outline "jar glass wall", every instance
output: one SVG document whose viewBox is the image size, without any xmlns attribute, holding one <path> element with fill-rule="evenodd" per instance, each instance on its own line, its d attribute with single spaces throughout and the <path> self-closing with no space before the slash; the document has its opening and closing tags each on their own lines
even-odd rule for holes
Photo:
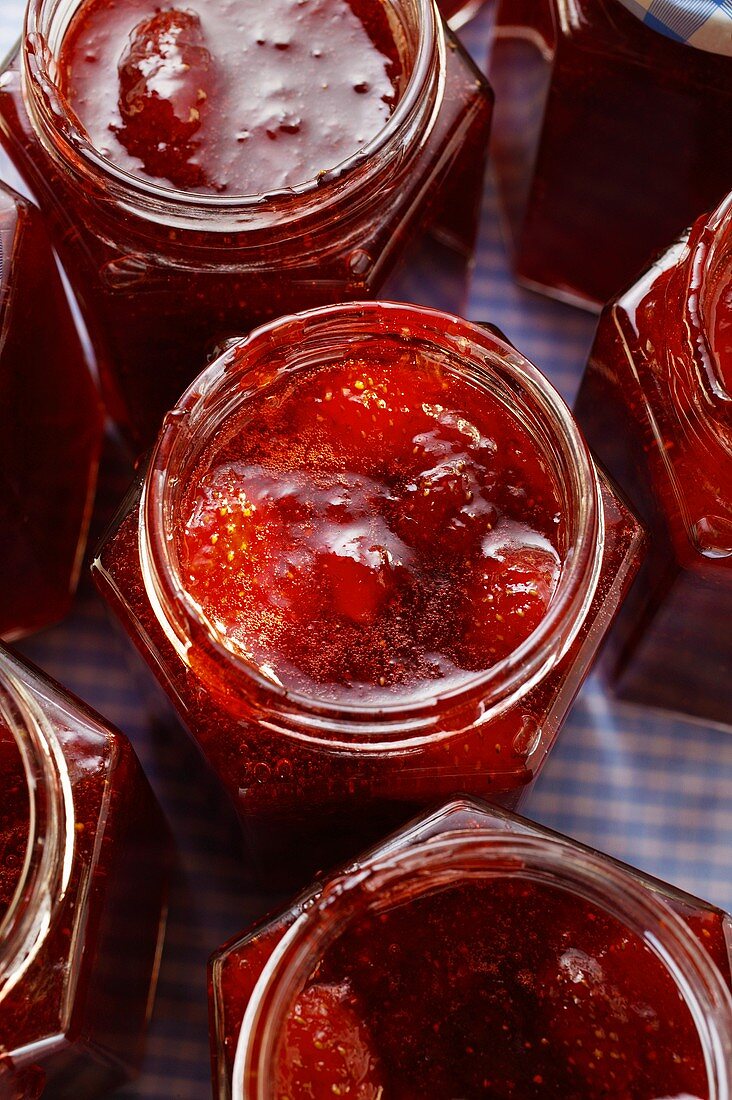
<svg viewBox="0 0 732 1100">
<path fill-rule="evenodd" d="M 732 377 L 732 200 L 730 196 L 712 213 L 703 217 L 628 290 L 604 310 L 577 402 L 577 415 L 596 453 L 627 494 L 652 532 L 649 556 L 624 616 L 613 650 L 613 675 L 621 694 L 639 701 L 724 723 L 732 721 L 732 695 L 728 673 L 732 663 L 732 642 L 727 624 L 732 600 L 732 429 L 730 381 Z"/>
<path fill-rule="evenodd" d="M 296 877 L 377 836 L 406 812 L 460 788 L 515 805 L 541 767 L 638 565 L 644 540 L 638 524 L 597 471 L 563 403 L 539 372 L 494 333 L 447 315 L 412 306 L 361 302 L 285 318 L 256 332 L 207 369 L 168 417 L 143 481 L 123 507 L 95 562 L 96 583 L 151 667 L 231 797 L 264 872 Z M 555 481 L 562 565 L 554 593 L 537 627 L 481 670 L 459 669 L 454 678 L 422 682 L 415 691 L 366 684 L 363 694 L 285 683 L 268 662 L 252 662 L 236 648 L 215 607 L 203 611 L 175 542 L 185 525 L 180 502 L 203 452 L 262 394 L 277 408 L 279 385 L 355 360 L 376 365 L 378 355 L 391 363 L 405 363 L 406 386 L 417 386 L 417 412 L 423 416 L 424 391 L 436 371 L 446 401 L 464 385 L 479 403 L 495 396 L 522 428 L 535 465 Z M 298 613 L 296 634 L 309 639 L 306 656 L 323 654 L 331 627 L 314 628 L 308 612 Z M 382 438 L 370 418 L 381 410 L 378 400 L 369 412 L 360 454 L 380 456 L 390 445 L 392 427 Z M 430 404 L 473 434 L 465 415 Z M 221 576 L 240 551 L 238 542 L 222 558 Z M 224 521 L 236 532 L 239 520 L 222 501 Z M 220 535 L 215 533 L 202 551 L 208 561 Z M 459 632 L 462 617 L 442 616 Z M 264 589 L 279 583 L 276 565 Z M 374 582 L 380 591 L 384 570 L 377 569 Z M 517 501 L 529 501 L 527 490 L 516 490 Z M 228 547 L 227 531 L 222 529 L 220 546 Z M 400 399 L 404 411 L 415 393 Z"/>
<path fill-rule="evenodd" d="M 285 190 L 246 197 L 178 191 L 120 169 L 90 146 L 58 88 L 57 56 L 72 14 L 80 6 L 53 0 L 30 0 L 23 40 L 0 85 L 0 125 L 6 145 L 54 228 L 54 239 L 82 307 L 99 356 L 104 395 L 112 416 L 136 443 L 151 443 L 165 414 L 217 344 L 282 313 L 335 301 L 374 295 L 412 251 L 415 272 L 423 271 L 422 250 L 438 249 L 442 255 L 432 259 L 444 292 L 443 268 L 460 267 L 463 283 L 474 245 L 492 98 L 484 79 L 440 21 L 431 0 L 390 0 L 389 9 L 397 23 L 409 80 L 387 124 L 370 143 L 339 166 L 331 166 L 314 181 Z"/>
<path fill-rule="evenodd" d="M 650 26 L 618 0 L 500 0 L 490 70 L 498 105 L 493 127 L 493 147 L 517 276 L 528 285 L 580 305 L 597 308 L 628 284 L 640 269 L 703 211 L 721 200 L 732 176 L 732 153 L 726 137 L 726 121 L 732 109 L 732 56 L 727 56 L 723 31 L 718 53 L 676 41 Z"/>
<path fill-rule="evenodd" d="M 728 1099 L 732 1021 L 729 916 L 707 904 L 512 814 L 462 798 L 405 827 L 344 870 L 320 879 L 287 907 L 214 953 L 209 972 L 215 1096 L 240 1100 L 270 1097 L 275 1087 L 309 1079 L 346 1086 L 358 1075 L 365 1095 L 418 1080 L 421 1095 L 444 1095 L 441 1080 L 459 1081 L 460 1095 L 480 1095 L 489 1072 L 498 1091 L 508 1081 L 526 1091 L 538 1084 L 550 1095 L 625 1096 L 630 1081 L 636 1096 L 689 1094 Z M 422 1008 L 410 1011 L 413 994 Z"/>
<path fill-rule="evenodd" d="M 93 500 L 102 428 L 100 405 L 39 210 L 9 189 L 0 184 L 0 401 L 5 412 L 0 449 L 0 527 L 3 533 L 3 553 L 0 562 L 0 637 L 12 639 L 60 619 L 68 608 L 78 578 Z"/>
<path fill-rule="evenodd" d="M 165 923 L 169 842 L 166 824 L 127 740 L 9 651 L 0 650 L 0 772 L 3 782 L 0 860 L 0 1092 L 15 1099 L 67 1094 L 68 1089 L 81 1098 L 98 1097 L 135 1075 L 142 1058 L 145 1032 L 156 984 Z"/>
</svg>

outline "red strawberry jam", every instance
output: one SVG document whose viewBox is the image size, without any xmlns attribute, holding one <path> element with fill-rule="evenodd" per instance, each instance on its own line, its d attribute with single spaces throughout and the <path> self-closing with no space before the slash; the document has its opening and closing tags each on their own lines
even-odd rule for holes
<svg viewBox="0 0 732 1100">
<path fill-rule="evenodd" d="M 233 418 L 200 460 L 183 499 L 178 549 L 181 573 L 190 594 L 235 649 L 288 689 L 331 700 L 410 696 L 432 685 L 453 686 L 506 657 L 527 639 L 546 613 L 560 574 L 560 510 L 558 492 L 545 460 L 514 414 L 497 398 L 407 351 L 399 359 L 376 346 L 373 359 L 348 361 L 284 382 Z"/>
<path fill-rule="evenodd" d="M 661 1097 L 707 1097 L 707 1075 L 697 1029 L 671 975 L 641 938 L 597 907 L 557 888 L 500 878 L 484 882 L 465 883 L 375 912 L 359 913 L 322 958 L 311 981 L 293 1003 L 281 1042 L 274 1096 L 380 1096 L 402 1100 L 487 1097 L 554 1098 L 565 1100 L 657 1100 Z M 292 1092 L 292 1063 L 297 1066 L 299 1091 Z M 333 1013 L 325 1024 L 326 1005 Z"/>
<path fill-rule="evenodd" d="M 15 739 L 0 719 L 0 806 L 0 923 L 11 904 L 24 865 L 29 832 L 29 807 L 28 790 L 23 765 Z"/>
<path fill-rule="evenodd" d="M 211 967 L 212 1047 L 218 1100 L 341 1096 L 394 1100 L 693 1100 L 727 1096 L 732 1045 L 730 917 L 723 911 L 520 817 L 476 801 L 460 798 L 406 825 L 348 867 L 319 879 L 290 904 L 215 953 Z"/>
<path fill-rule="evenodd" d="M 276 1095 L 291 1097 L 345 1095 L 357 1100 L 380 1100 L 384 1087 L 384 1082 L 377 1059 L 372 1050 L 372 1039 L 363 1020 L 363 1008 L 347 982 L 330 985 L 319 981 L 303 991 L 293 1005 L 287 1022 L 277 1074 Z"/>
<path fill-rule="evenodd" d="M 181 190 L 239 195 L 260 194 L 305 183 L 350 158 L 385 126 L 399 98 L 403 72 L 396 32 L 381 0 L 218 0 L 197 0 L 190 6 L 160 8 L 153 0 L 84 0 L 63 42 L 59 63 L 62 90 L 97 150 L 127 172 L 162 180 Z"/>
</svg>

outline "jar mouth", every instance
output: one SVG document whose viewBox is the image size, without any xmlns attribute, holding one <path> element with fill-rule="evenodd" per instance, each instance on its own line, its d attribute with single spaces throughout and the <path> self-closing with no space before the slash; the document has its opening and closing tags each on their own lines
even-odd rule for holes
<svg viewBox="0 0 732 1100">
<path fill-rule="evenodd" d="M 48 136 L 58 141 L 75 164 L 109 185 L 117 185 L 121 199 L 138 199 L 146 209 L 153 202 L 158 213 L 167 207 L 172 215 L 183 209 L 193 218 L 209 219 L 219 213 L 237 216 L 247 221 L 257 221 L 276 209 L 315 200 L 320 206 L 339 182 L 358 176 L 394 148 L 416 120 L 425 116 L 425 90 L 435 78 L 436 60 L 441 62 L 438 70 L 443 72 L 446 47 L 444 28 L 433 0 L 387 0 L 406 37 L 413 60 L 408 81 L 387 123 L 371 140 L 346 159 L 314 179 L 292 187 L 253 195 L 201 194 L 177 189 L 126 171 L 96 150 L 60 92 L 55 81 L 55 57 L 71 18 L 82 0 L 28 0 L 23 47 L 23 79 Z"/>
<path fill-rule="evenodd" d="M 25 859 L 12 900 L 0 924 L 0 1004 L 22 977 L 37 955 L 47 935 L 56 906 L 67 888 L 71 872 L 74 842 L 74 819 L 72 791 L 63 756 L 57 737 L 32 697 L 14 673 L 9 655 L 0 648 L 0 720 L 15 740 L 25 776 L 28 795 L 29 828 Z"/>
<path fill-rule="evenodd" d="M 396 303 L 364 302 L 321 308 L 271 322 L 234 344 L 202 373 L 167 417 L 149 463 L 140 505 L 139 546 L 144 582 L 154 612 L 182 661 L 209 676 L 215 689 L 225 675 L 240 696 L 283 717 L 297 717 L 300 736 L 347 748 L 357 740 L 360 750 L 382 751 L 386 743 L 418 744 L 439 735 L 433 728 L 436 711 L 471 706 L 470 726 L 490 708 L 507 707 L 538 683 L 566 652 L 584 622 L 597 586 L 604 543 L 604 527 L 596 470 L 567 406 L 539 371 L 511 346 L 489 330 L 435 310 Z M 453 374 L 495 392 L 532 434 L 553 471 L 565 507 L 567 532 L 559 581 L 544 618 L 534 632 L 510 654 L 486 670 L 466 676 L 450 688 L 429 687 L 425 693 L 398 700 L 338 702 L 306 696 L 286 688 L 249 662 L 216 627 L 186 590 L 176 558 L 177 503 L 186 475 L 225 420 L 271 380 L 324 363 L 328 355 L 342 357 L 344 347 L 362 345 L 375 338 L 393 340 L 397 346 L 415 348 Z"/>
<path fill-rule="evenodd" d="M 232 1100 L 271 1100 L 280 1037 L 293 999 L 306 984 L 326 950 L 360 912 L 382 910 L 461 883 L 508 877 L 559 889 L 604 911 L 642 939 L 669 973 L 691 1015 L 699 1037 L 708 1078 L 709 1100 L 729 1100 L 732 1059 L 732 999 L 720 972 L 679 916 L 659 899 L 640 887 L 627 871 L 561 839 L 483 830 L 479 833 L 462 831 L 425 841 L 394 854 L 380 855 L 329 882 L 317 899 L 309 904 L 277 945 L 253 990 L 240 1031 L 232 1079 Z"/>
</svg>

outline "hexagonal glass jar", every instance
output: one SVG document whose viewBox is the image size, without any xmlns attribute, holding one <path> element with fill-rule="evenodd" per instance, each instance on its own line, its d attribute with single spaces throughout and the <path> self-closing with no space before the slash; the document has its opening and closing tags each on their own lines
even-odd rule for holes
<svg viewBox="0 0 732 1100">
<path fill-rule="evenodd" d="M 732 111 L 732 55 L 696 47 L 665 36 L 627 8 L 625 0 L 499 0 L 489 73 L 497 96 L 492 142 L 516 272 L 522 283 L 595 310 L 620 291 L 652 257 L 705 210 L 720 201 L 732 180 L 732 145 L 728 139 L 728 120 Z M 659 6 L 660 17 L 678 6 L 675 2 Z M 644 14 L 649 4 L 634 4 Z"/>
<path fill-rule="evenodd" d="M 280 314 L 341 300 L 375 296 L 400 265 L 416 279 L 434 269 L 441 294 L 457 279 L 462 294 L 475 240 L 493 98 L 487 83 L 439 17 L 432 0 L 388 0 L 403 40 L 409 81 L 389 122 L 367 147 L 316 180 L 288 190 L 243 197 L 186 193 L 122 171 L 92 148 L 57 88 L 57 59 L 63 36 L 81 0 L 29 0 L 24 37 L 0 83 L 0 124 L 7 148 L 48 218 L 65 268 L 84 308 L 85 319 L 97 349 L 104 396 L 111 415 L 136 444 L 151 444 L 164 415 L 218 344 Z"/>
<path fill-rule="evenodd" d="M 576 406 L 577 416 L 594 450 L 630 498 L 651 532 L 649 556 L 622 617 L 613 646 L 612 678 L 623 697 L 722 723 L 732 723 L 732 631 L 728 628 L 732 606 L 732 248 L 732 194 L 714 212 L 699 219 L 691 230 L 603 312 Z"/>
<path fill-rule="evenodd" d="M 535 1084 L 547 1091 L 550 1080 L 532 1078 L 537 1063 L 551 1051 L 555 1071 L 566 1057 L 576 1096 L 629 1096 L 614 1074 L 633 1056 L 641 1058 L 644 1072 L 652 1076 L 658 1031 L 649 1020 L 659 1010 L 666 1026 L 676 1013 L 689 1011 L 699 1039 L 694 1095 L 729 1100 L 732 1059 L 732 918 L 719 909 L 527 820 L 476 800 L 459 798 L 408 825 L 344 869 L 323 876 L 287 906 L 221 948 L 211 959 L 209 985 L 214 1094 L 220 1100 L 270 1100 L 280 1066 L 282 1033 L 298 1042 L 287 1064 L 291 1073 L 331 1074 L 337 1088 L 349 1086 L 360 1072 L 360 1097 L 378 1096 L 376 1082 L 421 1073 L 423 1096 L 426 1060 L 429 1081 L 444 1081 L 445 1064 L 473 1079 L 472 1061 L 491 1065 L 496 1095 L 512 1094 L 519 1074 L 526 1096 Z M 651 951 L 662 967 L 644 971 L 641 998 L 647 998 L 646 1017 L 630 1008 L 628 958 L 632 969 L 647 967 Z M 597 1004 L 613 996 L 633 1022 L 618 1034 L 601 1025 Z M 482 893 L 481 916 L 470 920 L 471 890 L 488 888 L 501 899 L 500 906 Z M 484 1054 L 493 1028 L 533 1037 L 525 1043 L 493 1040 L 488 1059 Z M 318 995 L 331 1005 L 330 1020 L 320 1014 Z M 570 1024 L 567 1007 L 580 1004 L 582 1015 Z M 532 994 L 535 972 L 546 964 L 547 972 Z M 437 998 L 443 1010 L 432 1020 L 430 999 Z M 479 1095 L 463 1082 L 459 1095 Z M 671 977 L 669 999 L 659 991 Z M 541 1013 L 547 1014 L 539 1030 L 533 1026 Z M 467 1019 L 461 997 L 473 1007 Z M 671 1068 L 662 1057 L 660 1077 Z M 295 1024 L 287 1016 L 297 1004 Z M 597 1049 L 585 1049 L 588 1035 Z M 689 1072 L 685 1054 L 677 1060 Z M 529 923 L 516 925 L 522 912 Z"/>
<path fill-rule="evenodd" d="M 0 1095 L 18 1100 L 60 1096 L 98 1097 L 132 1077 L 139 1067 L 156 984 L 165 925 L 170 842 L 166 824 L 128 741 L 59 687 L 0 648 L 0 775 L 4 797 L 0 811 Z"/>
<path fill-rule="evenodd" d="M 103 421 L 101 407 L 40 212 L 34 205 L 0 184 L 0 404 L 4 412 L 0 446 L 0 528 L 3 533 L 3 551 L 0 561 L 0 637 L 11 639 L 59 620 L 69 608 L 80 570 L 93 501 Z"/>
<path fill-rule="evenodd" d="M 514 806 L 540 770 L 638 566 L 644 545 L 641 527 L 595 466 L 566 407 L 544 377 L 513 348 L 489 330 L 437 311 L 385 303 L 361 303 L 318 310 L 273 322 L 232 347 L 200 376 L 167 419 L 141 483 L 129 494 L 93 565 L 97 585 L 152 669 L 234 803 L 263 874 L 292 881 L 376 838 L 410 811 L 461 788 Z M 203 448 L 218 437 L 227 418 L 283 379 L 341 362 L 345 354 L 368 363 L 369 349 L 377 346 L 393 357 L 413 356 L 498 397 L 525 428 L 560 489 L 567 541 L 560 580 L 543 621 L 526 641 L 505 658 L 457 686 L 408 694 L 387 703 L 341 702 L 287 690 L 236 651 L 188 592 L 177 562 L 178 499 Z"/>
</svg>

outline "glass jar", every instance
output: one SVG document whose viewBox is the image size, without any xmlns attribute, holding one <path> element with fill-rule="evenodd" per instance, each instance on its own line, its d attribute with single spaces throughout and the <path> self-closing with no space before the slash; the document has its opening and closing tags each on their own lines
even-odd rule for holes
<svg viewBox="0 0 732 1100">
<path fill-rule="evenodd" d="M 533 1095 L 532 1083 L 552 1095 L 620 1097 L 632 1094 L 614 1072 L 629 1074 L 639 1056 L 644 1080 L 632 1079 L 634 1096 L 676 1095 L 685 1089 L 710 1100 L 728 1100 L 731 1094 L 732 1020 L 730 937 L 732 918 L 712 906 L 522 818 L 474 800 L 459 799 L 405 827 L 348 867 L 316 882 L 288 906 L 217 951 L 209 964 L 210 1013 L 215 1096 L 222 1100 L 264 1100 L 274 1095 L 285 1033 L 304 1067 L 308 1065 L 308 1022 L 317 1032 L 315 1067 L 329 1069 L 346 1095 L 347 1066 L 360 1067 L 363 1098 L 377 1095 L 385 1073 L 420 1081 L 414 1095 L 445 1095 L 440 1084 L 447 1069 L 461 1096 L 485 1094 L 455 1076 L 481 1073 L 468 1067 L 489 1048 L 496 1095 Z M 561 1063 L 565 1047 L 572 1087 L 562 1091 L 536 1071 L 547 1053 Z M 689 1071 L 688 1041 L 695 1028 L 698 1036 L 697 1080 L 675 1075 L 677 1066 Z M 603 1002 L 613 1002 L 619 1018 L 604 1027 Z M 330 998 L 330 1019 L 316 1016 L 319 996 Z M 662 1057 L 670 1033 L 674 1058 Z M 631 991 L 645 1003 L 641 1012 L 631 998 Z M 648 1092 L 647 1073 L 658 1089 Z M 296 1003 L 299 1017 L 286 1019 Z M 501 1090 L 511 1075 L 513 1089 Z"/>
<path fill-rule="evenodd" d="M 698 220 L 688 234 L 665 253 L 630 290 L 608 305 L 603 314 L 577 401 L 577 415 L 595 451 L 631 499 L 651 531 L 650 551 L 613 647 L 613 677 L 621 694 L 638 701 L 724 723 L 732 722 L 732 689 L 728 675 L 732 660 L 729 614 L 732 601 L 732 194 L 713 213 Z"/>
<path fill-rule="evenodd" d="M 145 657 L 235 804 L 264 874 L 300 875 L 383 834 L 384 826 L 402 820 L 406 807 L 421 807 L 460 788 L 514 805 L 540 769 L 638 565 L 644 540 L 640 526 L 595 467 L 565 405 L 541 374 L 496 333 L 437 311 L 389 303 L 358 303 L 329 307 L 276 321 L 237 343 L 205 370 L 168 416 L 144 476 L 122 508 L 93 565 L 97 586 Z M 463 379 L 498 396 L 522 424 L 556 482 L 566 520 L 565 562 L 545 618 L 525 642 L 487 670 L 443 691 L 439 685 L 394 701 L 342 703 L 285 689 L 233 647 L 187 591 L 174 545 L 180 497 L 203 450 L 235 412 L 285 378 L 363 355 L 378 343 L 395 361 L 405 353 L 439 365 L 446 379 Z"/>
<path fill-rule="evenodd" d="M 728 121 L 732 108 L 732 61 L 724 33 L 707 49 L 676 41 L 643 20 L 649 5 L 617 0 L 500 0 L 489 74 L 497 95 L 493 148 L 517 275 L 524 284 L 577 304 L 596 309 L 625 287 L 653 255 L 725 195 L 732 177 L 732 148 L 728 139 Z M 678 2 L 655 6 L 661 18 L 671 19 Z M 687 25 L 696 15 L 686 12 Z"/>
<path fill-rule="evenodd" d="M 334 301 L 373 296 L 410 252 L 436 248 L 439 279 L 457 264 L 465 278 L 475 239 L 492 99 L 487 83 L 437 16 L 432 0 L 389 0 L 401 27 L 412 77 L 387 125 L 365 148 L 315 181 L 288 190 L 247 197 L 188 194 L 124 172 L 92 149 L 57 91 L 55 65 L 63 35 L 80 1 L 29 0 L 23 43 L 0 81 L 0 128 L 9 151 L 49 219 L 61 258 L 78 295 L 99 356 L 103 391 L 110 413 L 135 443 L 151 443 L 163 417 L 215 346 L 277 315 Z M 413 256 L 413 274 L 430 269 Z"/>
<path fill-rule="evenodd" d="M 7 650 L 0 650 L 0 776 L 4 793 L 0 813 L 0 1096 L 27 1100 L 47 1096 L 99 1097 L 134 1075 L 142 1058 L 145 1031 L 152 1005 L 165 926 L 169 840 L 163 817 L 128 741 L 34 669 L 22 663 Z"/>
<path fill-rule="evenodd" d="M 102 429 L 101 408 L 40 213 L 32 204 L 0 183 L 0 403 L 4 411 L 0 455 L 0 527 L 3 533 L 3 551 L 0 561 L 0 637 L 10 639 L 52 623 L 65 615 L 77 582 L 93 501 Z"/>
</svg>

